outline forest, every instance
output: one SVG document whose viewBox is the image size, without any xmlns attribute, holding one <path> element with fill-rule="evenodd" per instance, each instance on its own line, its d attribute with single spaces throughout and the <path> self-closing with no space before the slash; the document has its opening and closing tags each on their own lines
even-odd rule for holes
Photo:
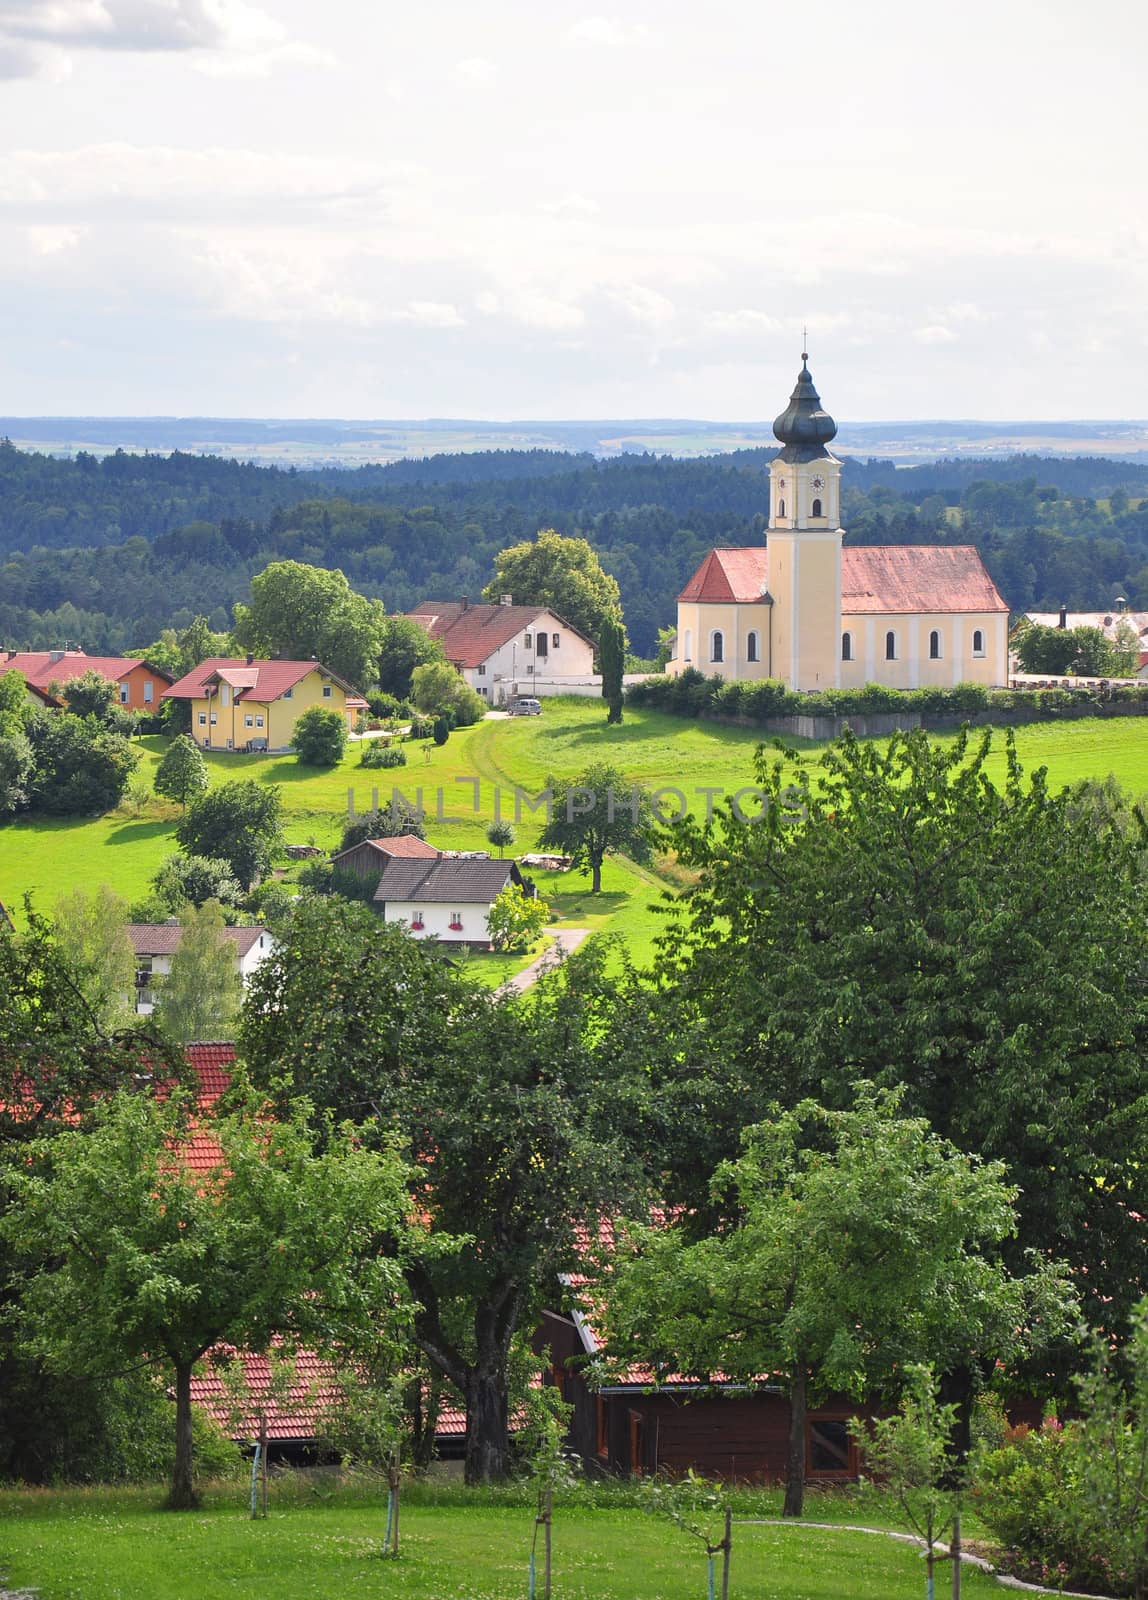
<svg viewBox="0 0 1148 1600">
<path fill-rule="evenodd" d="M 120 653 L 206 613 L 213 629 L 229 628 L 233 603 L 247 600 L 251 576 L 277 558 L 341 568 L 358 592 L 382 599 L 389 612 L 406 611 L 423 599 L 476 595 L 491 578 L 497 552 L 547 526 L 588 539 L 620 587 L 631 647 L 640 658 L 655 655 L 658 630 L 673 622 L 675 595 L 709 547 L 760 542 L 767 520 L 766 448 L 686 461 L 640 453 L 609 460 L 538 450 L 447 455 L 356 469 L 288 470 L 188 454 L 54 457 L 22 451 L 0 442 L 0 645 L 50 649 L 67 640 L 94 652 Z M 845 462 L 843 519 L 848 543 L 975 542 L 1012 610 L 1100 609 L 1122 594 L 1135 609 L 1148 607 L 1148 467 L 1098 458 L 1021 457 L 988 461 L 952 460 L 906 469 L 877 460 Z"/>
</svg>

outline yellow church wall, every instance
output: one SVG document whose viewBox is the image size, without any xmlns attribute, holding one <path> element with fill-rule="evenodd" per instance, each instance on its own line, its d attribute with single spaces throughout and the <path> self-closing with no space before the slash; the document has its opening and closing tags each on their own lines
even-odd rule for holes
<svg viewBox="0 0 1148 1600">
<path fill-rule="evenodd" d="M 840 531 L 802 530 L 794 534 L 774 529 L 768 535 L 770 589 L 774 599 L 774 675 L 796 690 L 818 690 L 838 686 L 840 635 Z"/>
<path fill-rule="evenodd" d="M 840 662 L 842 688 L 855 688 L 874 681 L 894 688 L 951 687 L 960 682 L 974 682 L 997 687 L 1007 682 L 1007 613 L 912 614 L 843 614 L 838 639 L 839 653 L 845 631 L 851 634 L 853 660 Z M 940 634 L 940 658 L 929 657 L 931 632 Z M 886 655 L 886 633 L 893 632 L 897 659 L 889 660 Z M 973 653 L 974 634 L 979 630 L 983 637 L 983 653 Z"/>
<path fill-rule="evenodd" d="M 666 667 L 667 675 L 676 676 L 691 666 L 709 676 L 720 675 L 729 680 L 758 680 L 770 677 L 771 606 L 765 603 L 689 603 L 678 604 L 676 655 Z M 715 633 L 722 634 L 722 659 L 718 661 L 713 658 L 713 642 Z M 748 655 L 750 633 L 757 634 L 757 660 L 751 661 Z"/>
</svg>

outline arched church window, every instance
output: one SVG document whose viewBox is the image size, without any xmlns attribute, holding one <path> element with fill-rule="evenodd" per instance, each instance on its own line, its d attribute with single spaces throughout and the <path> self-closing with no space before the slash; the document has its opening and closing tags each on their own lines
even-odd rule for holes
<svg viewBox="0 0 1148 1600">
<path fill-rule="evenodd" d="M 780 499 L 778 506 L 778 516 L 783 519 L 786 515 L 786 508 L 784 499 Z"/>
<path fill-rule="evenodd" d="M 822 508 L 822 502 L 819 498 L 815 498 L 812 502 L 811 511 L 811 516 L 815 518 L 819 518 L 823 515 Z"/>
<path fill-rule="evenodd" d="M 895 631 L 890 630 L 886 633 L 885 640 L 885 659 L 888 661 L 893 661 L 897 659 L 897 643 Z"/>
<path fill-rule="evenodd" d="M 692 630 L 687 628 L 684 632 L 684 647 L 683 660 L 688 662 L 692 660 Z"/>
<path fill-rule="evenodd" d="M 758 635 L 756 631 L 751 630 L 747 635 L 746 648 L 746 653 L 747 661 L 756 663 L 759 659 L 758 650 Z"/>
<path fill-rule="evenodd" d="M 841 651 L 841 659 L 844 661 L 851 661 L 854 659 L 852 634 L 847 631 L 842 634 Z"/>
<path fill-rule="evenodd" d="M 930 660 L 940 660 L 942 655 L 941 646 L 941 636 L 938 630 L 931 630 L 929 637 L 929 656 Z"/>
<path fill-rule="evenodd" d="M 985 653 L 984 635 L 982 630 L 978 629 L 973 631 L 972 642 L 973 656 L 983 657 Z"/>
<path fill-rule="evenodd" d="M 711 636 L 711 651 L 710 658 L 712 662 L 720 663 L 724 661 L 724 636 L 720 630 L 715 630 Z"/>
</svg>

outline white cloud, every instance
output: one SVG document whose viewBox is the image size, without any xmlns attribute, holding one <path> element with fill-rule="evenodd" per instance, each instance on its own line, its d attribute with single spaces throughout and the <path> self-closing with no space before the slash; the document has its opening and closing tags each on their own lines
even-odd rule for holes
<svg viewBox="0 0 1148 1600">
<path fill-rule="evenodd" d="M 456 62 L 453 70 L 456 77 L 466 82 L 478 84 L 488 83 L 494 79 L 498 70 L 495 63 L 484 57 L 477 56 L 464 59 Z"/>
<path fill-rule="evenodd" d="M 727 312 L 721 311 L 710 313 L 706 320 L 708 327 L 719 333 L 746 334 L 773 334 L 781 332 L 785 326 L 777 317 L 757 310 L 745 308 Z"/>
<path fill-rule="evenodd" d="M 555 200 L 542 203 L 540 209 L 547 214 L 557 217 L 588 217 L 597 215 L 600 209 L 597 201 L 579 192 L 569 192 Z"/>
<path fill-rule="evenodd" d="M 960 336 L 942 324 L 930 324 L 914 330 L 913 337 L 919 343 L 925 345 L 940 345 L 956 342 Z"/>
<path fill-rule="evenodd" d="M 265 10 L 247 0 L 0 0 L 0 76 L 62 76 L 70 67 L 72 53 L 83 50 L 149 52 L 189 52 L 195 64 L 217 72 L 253 75 L 267 72 L 279 64 L 327 65 L 333 59 L 329 52 L 290 39 L 284 26 Z"/>
<path fill-rule="evenodd" d="M 453 304 L 419 300 L 410 302 L 400 312 L 382 312 L 380 319 L 414 323 L 422 327 L 438 329 L 458 328 L 465 325 L 465 320 Z"/>
<path fill-rule="evenodd" d="M 629 283 L 608 290 L 608 298 L 633 321 L 652 328 L 666 327 L 675 317 L 675 306 L 667 297 L 658 291 L 639 283 Z"/>
<path fill-rule="evenodd" d="M 563 42 L 569 45 L 618 49 L 632 47 L 648 43 L 653 37 L 652 31 L 643 23 L 628 23 L 617 17 L 611 16 L 592 15 L 580 19 L 568 28 L 563 35 Z"/>
<path fill-rule="evenodd" d="M 27 236 L 32 249 L 38 254 L 44 256 L 54 255 L 73 248 L 78 244 L 83 236 L 83 230 L 78 228 L 54 225 L 30 226 L 27 230 Z"/>
</svg>

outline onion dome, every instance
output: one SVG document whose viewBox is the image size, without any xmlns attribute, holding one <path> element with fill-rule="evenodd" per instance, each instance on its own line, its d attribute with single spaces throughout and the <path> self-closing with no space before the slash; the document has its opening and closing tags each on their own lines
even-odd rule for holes
<svg viewBox="0 0 1148 1600">
<path fill-rule="evenodd" d="M 774 436 L 786 447 L 782 458 L 789 460 L 808 460 L 829 454 L 825 446 L 836 436 L 837 427 L 833 418 L 823 409 L 807 365 L 808 355 L 802 352 L 803 365 L 786 409 L 773 423 Z"/>
</svg>

